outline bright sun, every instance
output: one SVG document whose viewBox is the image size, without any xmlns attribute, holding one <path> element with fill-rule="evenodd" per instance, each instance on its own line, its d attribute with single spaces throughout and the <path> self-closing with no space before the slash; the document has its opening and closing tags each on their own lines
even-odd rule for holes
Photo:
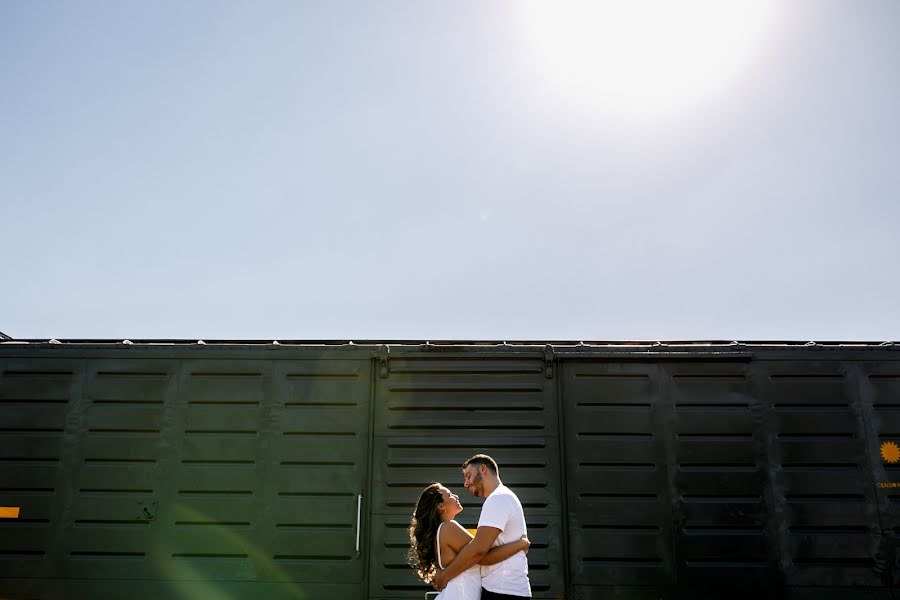
<svg viewBox="0 0 900 600">
<path fill-rule="evenodd" d="M 640 115 L 667 113 L 704 98 L 727 85 L 754 56 L 770 27 L 775 7 L 775 0 L 524 0 L 520 3 L 526 34 L 535 51 L 538 63 L 555 86 L 577 100 L 605 111 Z"/>
</svg>

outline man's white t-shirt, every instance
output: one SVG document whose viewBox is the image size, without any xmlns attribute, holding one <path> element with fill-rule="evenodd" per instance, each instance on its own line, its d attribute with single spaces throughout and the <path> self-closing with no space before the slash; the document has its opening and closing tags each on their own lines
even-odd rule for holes
<svg viewBox="0 0 900 600">
<path fill-rule="evenodd" d="M 526 525 L 522 506 L 518 498 L 509 488 L 501 484 L 486 498 L 477 527 L 488 526 L 502 530 L 492 545 L 497 546 L 519 540 L 526 532 Z M 531 598 L 527 558 L 524 552 L 520 551 L 513 556 L 495 565 L 481 566 L 482 588 L 492 592 Z"/>
</svg>

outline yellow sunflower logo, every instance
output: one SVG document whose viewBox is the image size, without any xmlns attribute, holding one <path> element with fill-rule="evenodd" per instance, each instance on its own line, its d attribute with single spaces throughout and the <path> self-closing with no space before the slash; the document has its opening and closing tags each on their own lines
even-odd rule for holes
<svg viewBox="0 0 900 600">
<path fill-rule="evenodd" d="M 880 452 L 884 461 L 888 463 L 895 463 L 900 462 L 900 448 L 895 442 L 883 442 L 880 447 Z"/>
</svg>

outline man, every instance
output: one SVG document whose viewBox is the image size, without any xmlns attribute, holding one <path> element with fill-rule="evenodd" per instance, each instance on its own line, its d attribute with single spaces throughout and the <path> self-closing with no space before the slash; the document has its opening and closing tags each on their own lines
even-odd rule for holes
<svg viewBox="0 0 900 600">
<path fill-rule="evenodd" d="M 475 496 L 486 497 L 474 539 L 460 551 L 450 565 L 435 577 L 433 584 L 436 589 L 443 589 L 451 579 L 477 563 L 491 547 L 517 540 L 527 533 L 522 506 L 517 496 L 500 481 L 498 464 L 489 456 L 480 453 L 467 460 L 463 465 L 464 486 Z M 527 559 L 522 551 L 495 565 L 481 567 L 482 583 L 482 600 L 531 598 Z"/>
</svg>

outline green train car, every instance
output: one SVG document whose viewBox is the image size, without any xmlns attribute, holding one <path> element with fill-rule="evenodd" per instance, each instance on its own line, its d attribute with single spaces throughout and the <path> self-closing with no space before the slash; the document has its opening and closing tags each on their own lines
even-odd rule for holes
<svg viewBox="0 0 900 600">
<path fill-rule="evenodd" d="M 892 598 L 898 578 L 897 539 L 900 529 L 900 346 L 889 343 L 684 342 L 680 343 L 237 341 L 6 340 L 0 345 L 0 598 L 28 600 L 268 599 L 396 600 L 425 597 L 427 589 L 406 565 L 407 523 L 420 489 L 437 480 L 462 493 L 464 526 L 476 525 L 480 503 L 462 488 L 460 464 L 475 452 L 489 453 L 499 461 L 502 479 L 522 500 L 533 545 L 528 557 L 535 598 L 647 600 L 690 598 Z"/>
</svg>

